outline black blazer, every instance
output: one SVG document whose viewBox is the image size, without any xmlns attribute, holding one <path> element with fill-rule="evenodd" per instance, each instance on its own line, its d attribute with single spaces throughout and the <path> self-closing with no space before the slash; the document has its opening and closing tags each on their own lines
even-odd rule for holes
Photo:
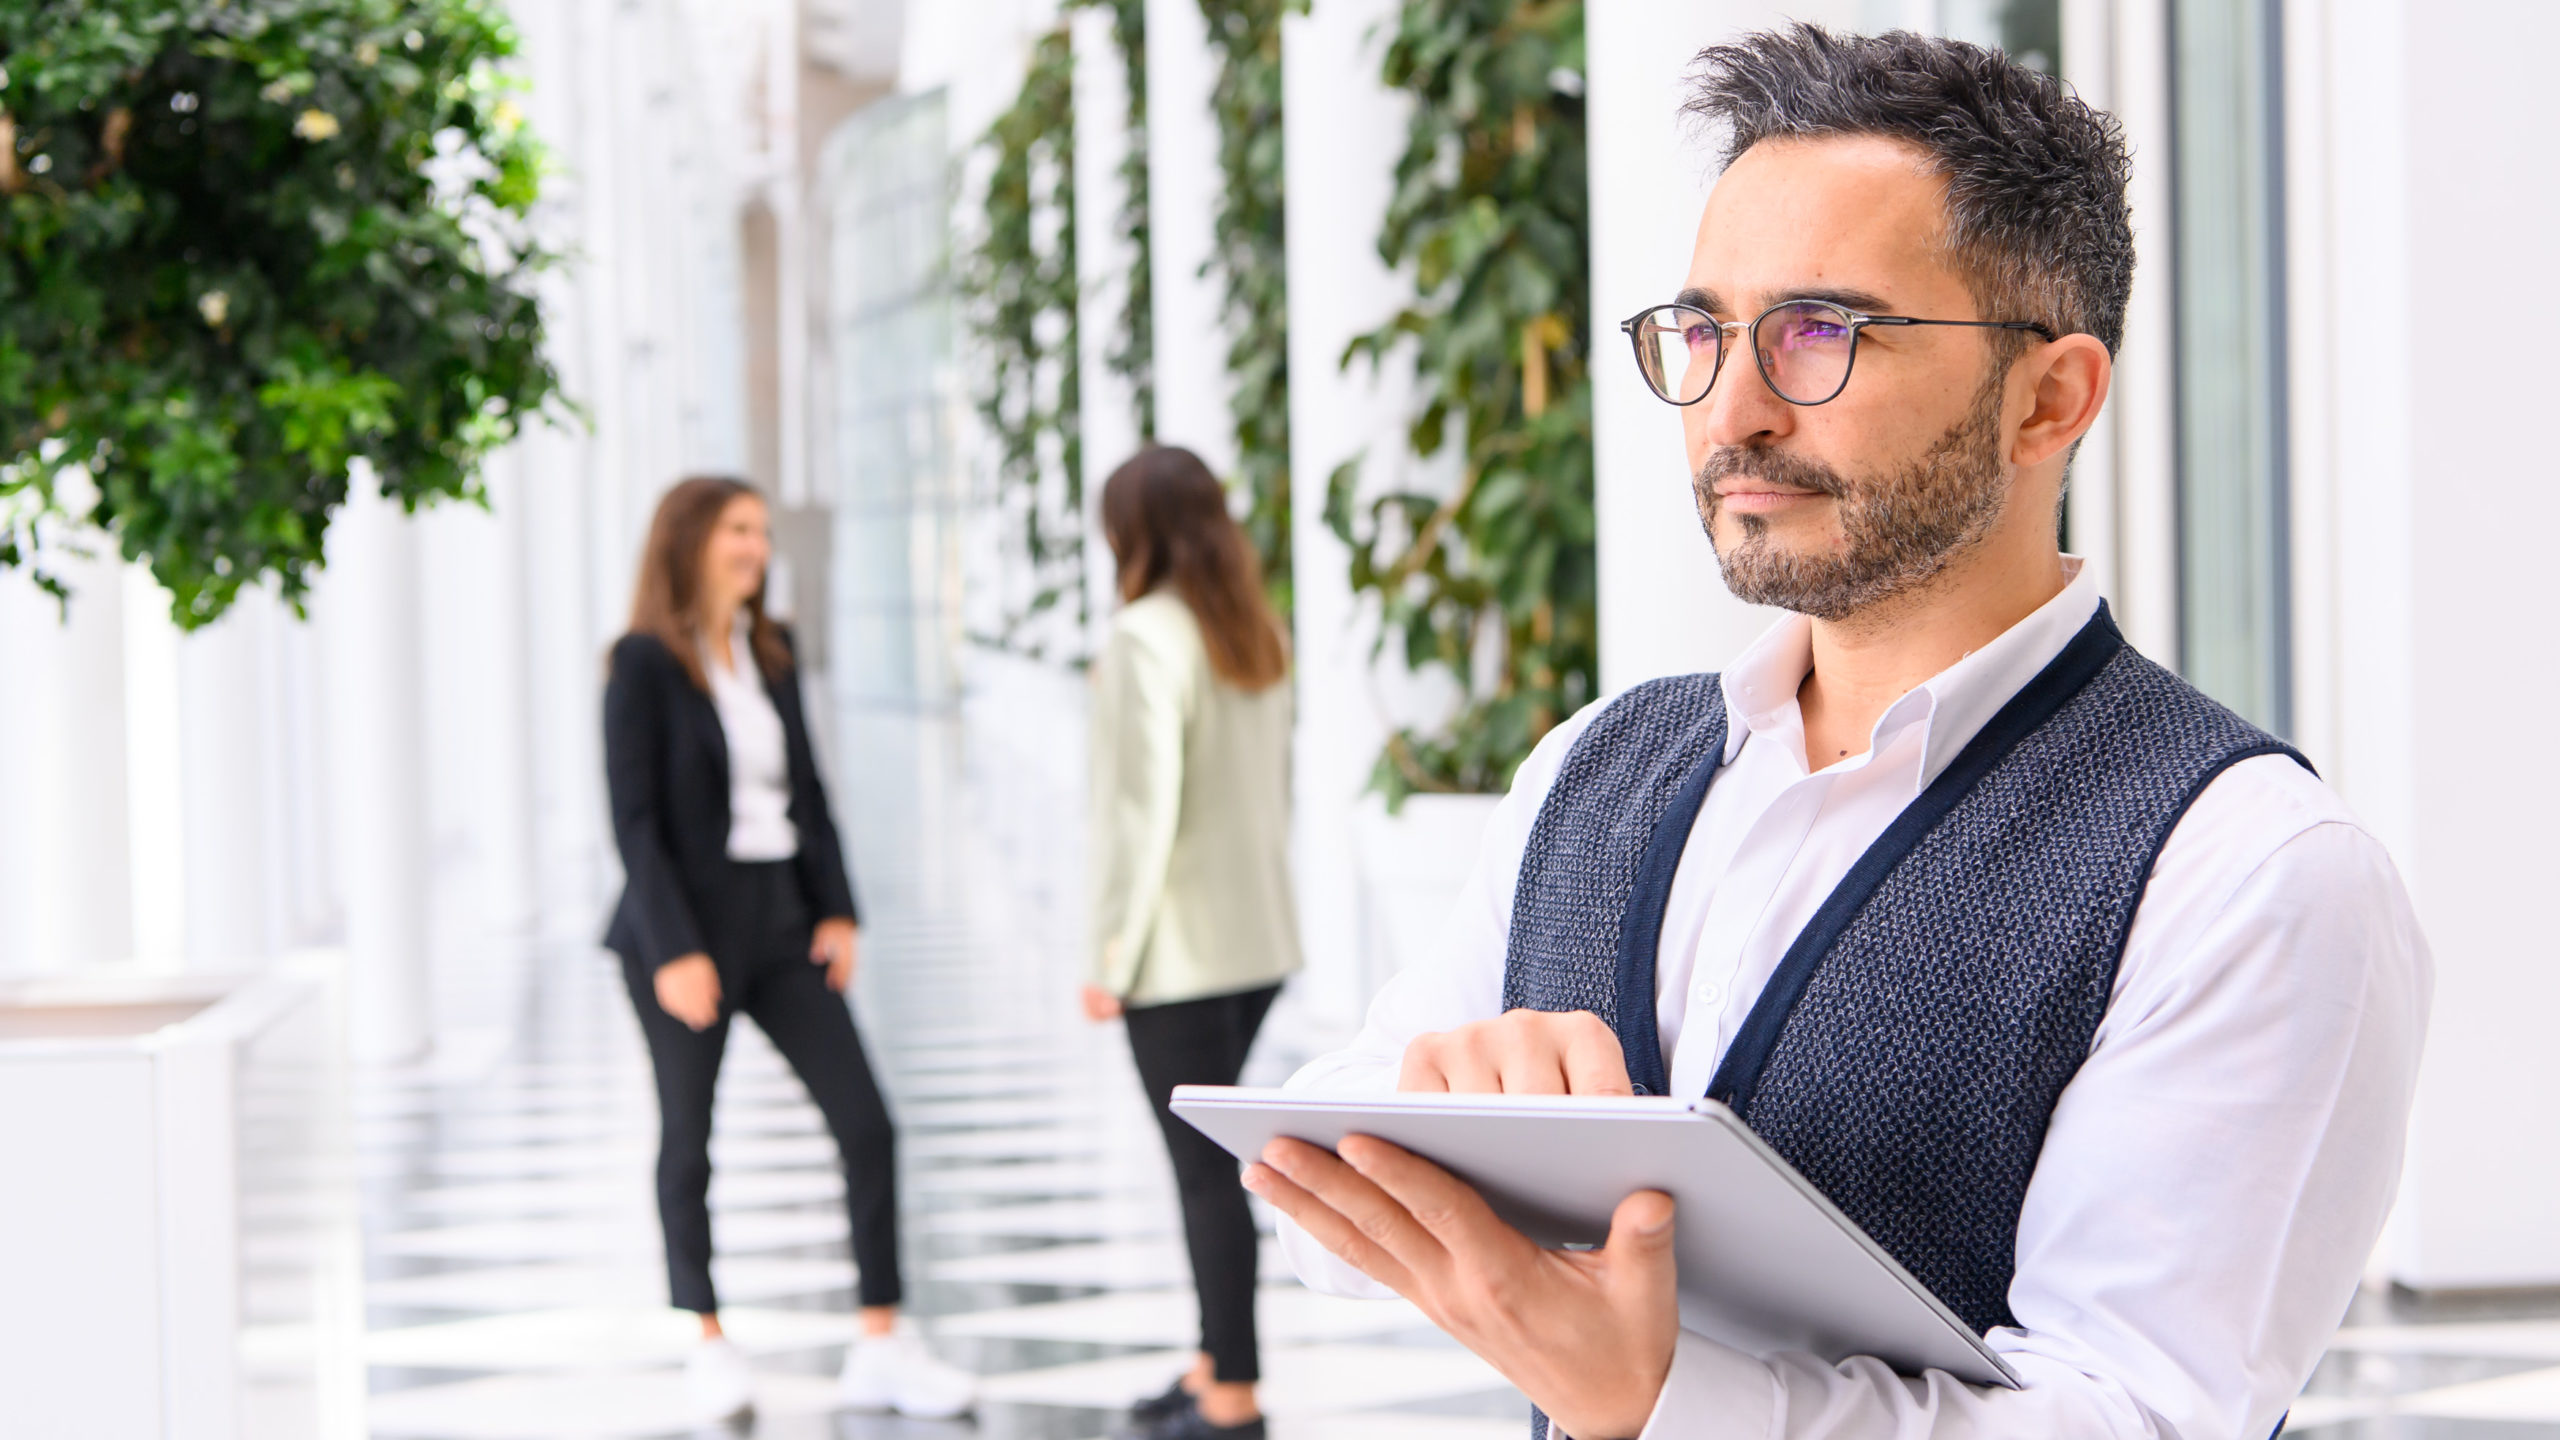
<svg viewBox="0 0 2560 1440">
<path fill-rule="evenodd" d="M 712 936 L 725 934 L 727 842 L 731 824 L 728 752 L 717 710 L 672 653 L 655 637 L 630 633 L 612 651 L 604 708 L 605 755 L 613 826 L 627 879 L 604 942 L 622 956 L 654 968 L 686 954 L 709 951 Z M 788 813 L 798 832 L 797 872 L 817 918 L 859 918 L 834 822 L 814 762 L 795 667 L 765 685 L 784 726 L 790 794 Z"/>
</svg>

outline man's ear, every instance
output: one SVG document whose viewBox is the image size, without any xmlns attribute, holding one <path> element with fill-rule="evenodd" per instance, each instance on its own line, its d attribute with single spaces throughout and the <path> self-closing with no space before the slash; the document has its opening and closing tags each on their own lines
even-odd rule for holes
<svg viewBox="0 0 2560 1440">
<path fill-rule="evenodd" d="M 2074 333 L 2044 344 L 2021 359 L 2021 370 L 2030 387 L 2032 407 L 2023 422 L 2009 459 L 2021 468 L 2032 467 L 2062 455 L 2092 427 L 2107 396 L 2112 377 L 2112 361 L 2103 343 L 2088 334 Z"/>
</svg>

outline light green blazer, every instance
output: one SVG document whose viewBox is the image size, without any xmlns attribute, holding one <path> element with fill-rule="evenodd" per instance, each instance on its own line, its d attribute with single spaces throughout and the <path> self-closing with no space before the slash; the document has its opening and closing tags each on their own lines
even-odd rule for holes
<svg viewBox="0 0 2560 1440">
<path fill-rule="evenodd" d="M 1250 990 L 1277 982 L 1302 964 L 1287 853 L 1291 688 L 1287 680 L 1248 694 L 1216 677 L 1209 665 L 1197 621 L 1176 594 L 1162 589 L 1122 608 L 1091 675 L 1090 981 L 1133 1005 L 1160 1004 Z"/>
</svg>

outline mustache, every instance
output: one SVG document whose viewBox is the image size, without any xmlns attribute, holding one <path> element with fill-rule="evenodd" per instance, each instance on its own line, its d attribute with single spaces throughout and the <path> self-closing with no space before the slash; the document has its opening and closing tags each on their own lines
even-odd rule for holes
<svg viewBox="0 0 2560 1440">
<path fill-rule="evenodd" d="M 1713 450 L 1697 472 L 1694 484 L 1701 497 L 1712 497 L 1719 482 L 1734 479 L 1755 479 L 1781 487 L 1844 498 L 1853 486 L 1832 468 L 1787 452 L 1743 446 L 1727 446 Z"/>
</svg>

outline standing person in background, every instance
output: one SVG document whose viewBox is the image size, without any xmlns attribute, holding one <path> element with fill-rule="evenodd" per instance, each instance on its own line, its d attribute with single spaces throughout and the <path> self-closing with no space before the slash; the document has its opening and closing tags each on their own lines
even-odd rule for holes
<svg viewBox="0 0 2560 1440">
<path fill-rule="evenodd" d="M 1234 1160 L 1168 1108 L 1177 1084 L 1233 1084 L 1283 978 L 1301 965 L 1287 856 L 1290 701 L 1285 637 L 1263 592 L 1258 562 L 1217 481 L 1193 453 L 1151 446 L 1113 472 L 1100 499 L 1123 604 L 1094 672 L 1091 784 L 1091 974 L 1083 1006 L 1093 1021 L 1123 1017 L 1134 1059 L 1172 1156 L 1201 1313 L 1202 1345 L 1193 1369 L 1165 1393 L 1135 1407 L 1136 1434 L 1151 1440 L 1258 1439 L 1257 1234 Z"/>
<path fill-rule="evenodd" d="M 839 1382 L 846 1405 L 943 1418 L 965 1412 L 974 1400 L 973 1377 L 936 1359 L 897 1322 L 901 1290 L 892 1124 L 843 997 L 855 970 L 860 923 L 836 830 L 813 759 L 790 635 L 764 613 L 764 581 L 771 550 L 765 503 L 745 482 L 705 476 L 681 481 L 659 503 L 642 558 L 629 631 L 613 648 L 605 704 L 605 740 L 612 818 L 628 881 L 605 942 L 619 955 L 652 1059 L 661 1111 L 658 1193 L 674 1305 L 699 1313 L 703 1339 L 687 1364 L 688 1395 L 703 1418 L 727 1418 L 749 1409 L 746 1364 L 722 1332 L 710 1270 L 712 1239 L 707 1204 L 714 1090 L 732 1014 L 747 1013 L 789 1062 L 824 1115 L 841 1151 L 859 1288 L 861 1338 L 850 1348 Z"/>
</svg>

